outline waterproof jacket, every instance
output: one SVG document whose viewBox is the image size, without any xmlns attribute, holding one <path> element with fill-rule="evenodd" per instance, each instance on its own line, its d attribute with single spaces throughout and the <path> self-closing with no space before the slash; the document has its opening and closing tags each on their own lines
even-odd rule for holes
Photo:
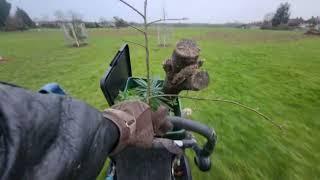
<svg viewBox="0 0 320 180">
<path fill-rule="evenodd" d="M 100 112 L 82 102 L 67 96 L 62 96 L 58 95 L 34 93 L 25 89 L 4 83 L 0 83 L 0 180 L 45 180 L 82 179 L 86 180 L 95 179 L 101 170 L 108 155 L 116 144 L 119 136 L 118 129 L 110 120 L 103 118 Z"/>
</svg>

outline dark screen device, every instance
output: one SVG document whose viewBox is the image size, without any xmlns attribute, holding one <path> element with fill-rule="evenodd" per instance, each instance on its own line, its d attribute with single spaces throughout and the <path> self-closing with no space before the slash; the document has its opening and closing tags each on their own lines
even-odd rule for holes
<svg viewBox="0 0 320 180">
<path fill-rule="evenodd" d="M 115 56 L 111 62 L 109 68 L 101 79 L 100 82 L 100 86 L 103 93 L 109 105 L 110 106 L 114 105 L 114 101 L 117 96 L 118 96 L 119 92 L 119 91 L 123 91 L 126 85 L 128 78 L 132 77 L 132 73 L 129 48 L 128 44 L 126 44 L 121 48 L 120 48 Z"/>
</svg>

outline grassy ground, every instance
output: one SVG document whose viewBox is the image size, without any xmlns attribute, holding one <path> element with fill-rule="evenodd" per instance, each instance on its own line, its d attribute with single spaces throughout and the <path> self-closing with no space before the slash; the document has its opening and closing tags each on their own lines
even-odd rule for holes
<svg viewBox="0 0 320 180">
<path fill-rule="evenodd" d="M 272 31 L 194 28 L 176 29 L 174 41 L 180 38 L 192 38 L 198 40 L 202 50 L 202 56 L 206 61 L 204 67 L 208 70 L 212 78 L 209 88 L 200 93 L 189 93 L 189 95 L 196 96 L 236 100 L 258 109 L 286 128 L 282 132 L 253 113 L 231 105 L 206 102 L 194 102 L 190 100 L 183 100 L 183 106 L 193 108 L 193 118 L 203 122 L 215 128 L 219 137 L 217 148 L 213 158 L 213 169 L 208 173 L 201 173 L 193 166 L 194 179 L 318 179 L 320 175 L 320 100 L 320 38 L 312 38 L 303 36 L 301 32 L 294 32 Z M 79 49 L 65 47 L 62 32 L 49 30 L 39 32 L 33 31 L 26 32 L 0 33 L 0 55 L 5 57 L 6 61 L 0 63 L 0 80 L 18 84 L 31 89 L 36 90 L 47 82 L 58 82 L 73 96 L 83 100 L 100 109 L 108 106 L 99 88 L 99 80 L 116 52 L 123 43 L 122 39 L 134 41 L 142 41 L 141 37 L 133 31 L 125 29 L 123 30 L 98 30 L 90 31 L 90 45 Z M 152 75 L 163 77 L 161 66 L 162 61 L 171 55 L 172 47 L 160 48 L 156 47 L 156 36 L 151 38 Z M 143 65 L 144 51 L 139 47 L 131 46 L 131 54 L 134 76 L 145 76 L 145 69 Z"/>
</svg>

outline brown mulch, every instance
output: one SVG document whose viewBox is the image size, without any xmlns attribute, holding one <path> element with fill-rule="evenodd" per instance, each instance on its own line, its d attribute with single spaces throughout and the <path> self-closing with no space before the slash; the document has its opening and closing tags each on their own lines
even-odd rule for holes
<svg viewBox="0 0 320 180">
<path fill-rule="evenodd" d="M 71 45 L 69 46 L 71 47 L 80 48 L 80 47 L 84 47 L 88 45 L 88 43 L 81 43 L 80 42 L 79 47 L 78 46 L 76 43 Z"/>
<path fill-rule="evenodd" d="M 315 29 L 310 29 L 312 30 L 308 30 L 305 34 L 305 35 L 309 35 L 320 36 L 320 31 Z"/>
</svg>

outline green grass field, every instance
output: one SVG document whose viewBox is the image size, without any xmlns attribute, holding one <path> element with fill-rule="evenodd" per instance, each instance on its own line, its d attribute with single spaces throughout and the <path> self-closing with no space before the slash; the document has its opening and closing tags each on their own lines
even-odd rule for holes
<svg viewBox="0 0 320 180">
<path fill-rule="evenodd" d="M 209 173 L 202 173 L 193 165 L 194 179 L 307 179 L 320 179 L 320 38 L 304 36 L 302 32 L 271 31 L 204 28 L 180 28 L 175 30 L 173 43 L 180 38 L 192 38 L 197 40 L 202 50 L 201 57 L 206 60 L 204 66 L 209 72 L 212 80 L 209 88 L 199 93 L 189 92 L 188 96 L 195 96 L 235 100 L 257 109 L 270 117 L 278 123 L 284 126 L 285 130 L 281 131 L 257 115 L 235 106 L 226 104 L 207 102 L 195 102 L 191 100 L 182 100 L 183 106 L 192 108 L 193 112 L 192 118 L 215 128 L 219 138 L 216 151 L 212 157 L 213 167 Z M 107 108 L 107 104 L 100 90 L 99 81 L 111 60 L 123 43 L 122 39 L 126 40 L 142 42 L 142 37 L 132 30 L 124 29 L 120 30 L 90 30 L 89 46 L 78 48 L 70 48 L 65 46 L 63 32 L 50 30 L 4 33 L 0 33 L 0 56 L 4 56 L 7 60 L 0 63 L 0 80 L 17 84 L 35 90 L 49 82 L 58 82 L 73 96 L 83 100 L 99 109 Z M 152 75 L 163 77 L 162 61 L 171 56 L 173 46 L 166 48 L 160 48 L 156 46 L 156 33 L 151 31 L 151 49 Z M 144 56 L 144 50 L 131 44 L 131 57 L 134 76 L 141 77 L 145 75 Z"/>
</svg>

